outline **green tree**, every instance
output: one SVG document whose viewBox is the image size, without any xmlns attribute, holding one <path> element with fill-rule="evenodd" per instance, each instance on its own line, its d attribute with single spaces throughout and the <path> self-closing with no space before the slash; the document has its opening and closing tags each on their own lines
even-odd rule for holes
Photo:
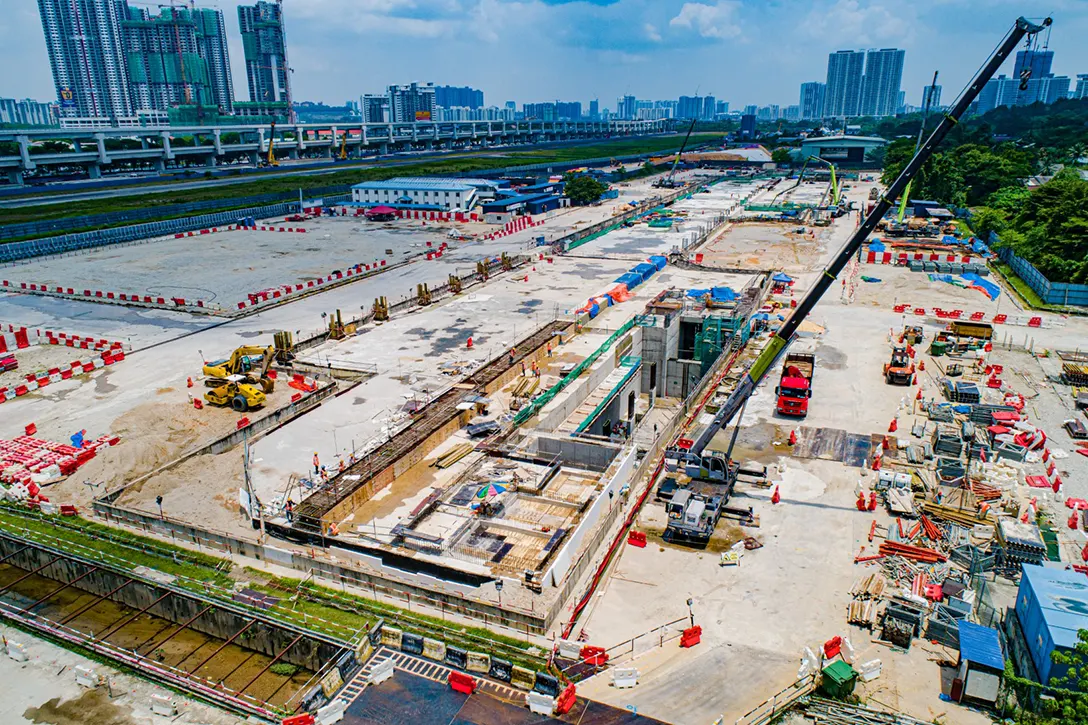
<svg viewBox="0 0 1088 725">
<path fill-rule="evenodd" d="M 1050 181 L 1029 194 L 1020 205 L 1004 231 L 1000 232 L 1003 245 L 1010 246 L 1021 256 L 1027 259 L 1053 282 L 1088 283 L 1088 182 L 1081 180 L 1077 172 L 1066 168 Z"/>
<path fill-rule="evenodd" d="M 991 194 L 986 201 L 986 205 L 991 208 L 1009 214 L 1013 214 L 1019 211 L 1027 201 L 1031 193 L 1026 187 L 1019 185 L 1013 186 L 1006 186 Z"/>
<path fill-rule="evenodd" d="M 565 185 L 564 190 L 565 195 L 569 197 L 572 203 L 579 206 L 587 205 L 597 201 L 606 190 L 607 186 L 591 176 L 567 174 L 564 178 Z"/>
<path fill-rule="evenodd" d="M 774 149 L 771 155 L 771 160 L 777 164 L 786 164 L 790 163 L 792 159 L 790 151 L 787 147 L 781 147 Z"/>
<path fill-rule="evenodd" d="M 973 210 L 973 214 L 971 218 L 971 224 L 976 237 L 988 243 L 991 231 L 1002 235 L 1007 227 L 1007 215 L 1002 209 L 987 207 L 980 207 Z"/>
<path fill-rule="evenodd" d="M 1050 685 L 1070 691 L 1071 695 L 1057 698 L 1057 705 L 1060 709 L 1060 722 L 1066 725 L 1088 725 L 1088 630 L 1080 629 L 1078 633 L 1078 641 L 1069 652 L 1056 651 L 1052 652 L 1052 660 L 1058 664 L 1066 665 L 1070 668 L 1062 677 L 1052 678 Z"/>
</svg>

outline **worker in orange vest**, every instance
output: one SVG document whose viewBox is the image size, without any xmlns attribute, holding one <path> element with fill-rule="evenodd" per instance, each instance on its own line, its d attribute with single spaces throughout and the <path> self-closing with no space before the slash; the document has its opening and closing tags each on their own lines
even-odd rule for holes
<svg viewBox="0 0 1088 725">
<path fill-rule="evenodd" d="M 318 475 L 320 472 L 320 465 L 318 453 L 314 452 L 312 461 L 314 469 L 314 476 Z"/>
</svg>

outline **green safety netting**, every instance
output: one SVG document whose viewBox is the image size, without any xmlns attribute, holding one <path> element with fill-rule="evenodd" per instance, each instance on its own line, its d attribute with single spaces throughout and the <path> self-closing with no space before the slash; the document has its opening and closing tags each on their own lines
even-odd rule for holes
<svg viewBox="0 0 1088 725">
<path fill-rule="evenodd" d="M 519 426 L 528 420 L 568 385 L 575 380 L 620 338 L 630 330 L 635 324 L 636 320 L 632 318 L 626 322 L 599 347 L 579 364 L 567 375 L 542 395 L 520 410 L 516 415 L 513 422 L 515 427 Z"/>
</svg>

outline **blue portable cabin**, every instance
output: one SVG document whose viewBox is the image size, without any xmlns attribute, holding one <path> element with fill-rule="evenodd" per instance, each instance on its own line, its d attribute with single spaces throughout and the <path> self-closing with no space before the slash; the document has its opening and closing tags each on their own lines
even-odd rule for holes
<svg viewBox="0 0 1088 725">
<path fill-rule="evenodd" d="M 967 701 L 993 705 L 996 701 L 1004 671 L 1004 658 L 1001 647 L 999 635 L 997 630 L 960 619 L 958 627 L 960 658 L 956 679 L 959 683 L 957 699 L 962 702 Z M 954 682 L 953 695 L 957 695 L 957 688 Z"/>
<path fill-rule="evenodd" d="M 1053 679 L 1067 675 L 1068 666 L 1054 663 L 1050 657 L 1054 651 L 1069 652 L 1078 644 L 1077 630 L 1088 629 L 1088 578 L 1083 574 L 1070 570 L 1024 564 L 1015 607 L 1015 611 L 1041 684 L 1049 684 Z"/>
</svg>

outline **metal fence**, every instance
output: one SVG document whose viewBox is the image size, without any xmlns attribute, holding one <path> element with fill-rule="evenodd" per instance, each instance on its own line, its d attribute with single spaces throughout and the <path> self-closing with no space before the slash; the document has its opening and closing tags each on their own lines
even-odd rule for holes
<svg viewBox="0 0 1088 725">
<path fill-rule="evenodd" d="M 999 258 L 1013 270 L 1039 297 L 1046 304 L 1065 306 L 1088 306 L 1088 285 L 1052 282 L 1029 261 L 1019 256 L 1010 247 L 999 247 L 1000 239 L 995 233 L 990 233 L 990 246 L 997 248 Z"/>
</svg>

